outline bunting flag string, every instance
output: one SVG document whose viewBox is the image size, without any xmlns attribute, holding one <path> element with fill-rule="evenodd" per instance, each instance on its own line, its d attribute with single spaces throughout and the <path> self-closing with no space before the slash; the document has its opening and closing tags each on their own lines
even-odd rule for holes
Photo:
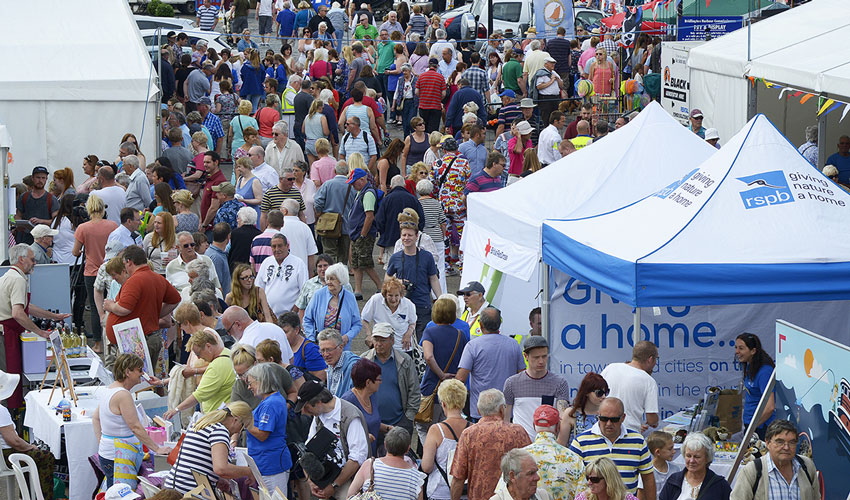
<svg viewBox="0 0 850 500">
<path fill-rule="evenodd" d="M 832 100 L 834 99 L 826 99 L 822 106 L 821 105 L 817 113 L 817 116 L 819 116 L 836 101 Z"/>
<path fill-rule="evenodd" d="M 804 91 L 774 83 L 760 77 L 750 76 L 745 77 L 754 88 L 759 81 L 767 88 L 779 88 L 778 100 L 782 100 L 783 96 L 788 99 L 793 98 L 800 98 L 799 104 L 803 104 L 814 97 L 818 96 L 816 116 L 827 115 L 844 105 L 844 109 L 839 120 L 840 123 L 850 112 L 850 103 L 840 101 L 835 99 L 817 95 L 810 92 Z"/>
<path fill-rule="evenodd" d="M 847 104 L 839 120 L 839 124 L 843 120 L 850 110 L 850 104 Z"/>
</svg>

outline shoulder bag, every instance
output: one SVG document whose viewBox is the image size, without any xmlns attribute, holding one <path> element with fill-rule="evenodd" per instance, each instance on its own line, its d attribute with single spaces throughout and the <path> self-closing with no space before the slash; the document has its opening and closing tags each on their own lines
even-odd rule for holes
<svg viewBox="0 0 850 500">
<path fill-rule="evenodd" d="M 438 387 L 442 381 L 439 381 L 430 395 L 421 397 L 420 408 L 415 417 L 415 422 L 427 424 L 431 423 L 433 419 L 434 403 Z M 443 371 L 447 370 L 450 366 L 457 352 L 459 345 L 461 334 L 458 330 L 458 335 L 454 349 Z"/>
<path fill-rule="evenodd" d="M 352 496 L 349 500 L 382 500 L 381 495 L 375 491 L 374 468 L 374 463 L 375 459 L 373 457 L 370 461 L 370 482 L 369 486 L 367 490 Z"/>
<path fill-rule="evenodd" d="M 316 220 L 315 228 L 317 235 L 322 236 L 320 237 L 333 239 L 341 237 L 342 233 L 342 228 L 343 216 L 347 205 L 347 201 L 351 190 L 351 186 L 349 183 L 346 193 L 343 206 L 341 213 L 325 212 Z"/>
</svg>

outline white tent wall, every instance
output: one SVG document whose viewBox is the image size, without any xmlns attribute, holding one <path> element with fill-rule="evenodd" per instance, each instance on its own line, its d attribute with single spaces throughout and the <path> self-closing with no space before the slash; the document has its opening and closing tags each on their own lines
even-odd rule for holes
<svg viewBox="0 0 850 500">
<path fill-rule="evenodd" d="M 747 87 L 750 83 L 742 78 L 729 76 L 721 74 L 691 69 L 690 74 L 690 109 L 697 108 L 704 112 L 704 121 L 703 126 L 707 128 L 716 128 L 720 136 L 720 145 L 724 144 L 726 140 L 736 134 L 747 121 Z"/>
<path fill-rule="evenodd" d="M 474 256 L 468 254 L 464 256 L 464 265 L 461 280 L 461 288 L 471 281 L 477 281 L 481 283 L 487 292 L 485 296 L 493 306 L 500 310 L 503 322 L 500 332 L 505 335 L 527 334 L 530 328 L 528 318 L 530 311 L 534 308 L 540 306 L 542 299 L 540 280 L 541 264 L 536 264 L 531 278 L 527 281 L 509 274 L 497 270 Z"/>
<path fill-rule="evenodd" d="M 75 170 L 75 180 L 83 180 L 82 157 L 92 153 L 111 161 L 117 156 L 118 145 L 124 133 L 130 132 L 140 139 L 143 153 L 152 160 L 159 134 L 156 127 L 156 118 L 159 111 L 155 72 L 127 3 L 113 0 L 91 0 L 83 4 L 58 0 L 43 0 L 35 9 L 29 2 L 0 2 L 0 50 L 8 56 L 4 71 L 0 72 L 0 122 L 5 124 L 13 141 L 13 162 L 9 167 L 9 183 L 19 182 L 38 163 L 52 170 L 68 166 Z M 33 29 L 37 29 L 40 36 L 33 36 Z"/>
</svg>

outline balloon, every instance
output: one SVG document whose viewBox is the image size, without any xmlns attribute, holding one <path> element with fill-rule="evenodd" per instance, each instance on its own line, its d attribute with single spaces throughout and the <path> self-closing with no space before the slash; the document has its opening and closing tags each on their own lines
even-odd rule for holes
<svg viewBox="0 0 850 500">
<path fill-rule="evenodd" d="M 814 359 L 813 353 L 812 353 L 811 349 L 806 349 L 804 356 L 804 369 L 807 377 L 811 378 L 811 370 L 813 365 Z"/>
<path fill-rule="evenodd" d="M 577 85 L 577 93 L 579 97 L 587 97 L 593 94 L 593 87 L 592 83 L 588 80 L 580 80 Z"/>
</svg>

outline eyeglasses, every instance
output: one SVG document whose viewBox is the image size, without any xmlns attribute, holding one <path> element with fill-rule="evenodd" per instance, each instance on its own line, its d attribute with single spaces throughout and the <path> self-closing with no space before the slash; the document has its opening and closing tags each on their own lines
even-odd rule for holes
<svg viewBox="0 0 850 500">
<path fill-rule="evenodd" d="M 242 280 L 253 280 L 254 278 L 254 276 L 252 275 L 248 275 L 244 276 L 240 276 L 239 279 Z"/>
<path fill-rule="evenodd" d="M 283 135 L 277 132 L 273 132 L 273 136 L 277 137 L 278 136 Z"/>
<path fill-rule="evenodd" d="M 770 442 L 770 444 L 774 444 L 780 448 L 796 448 L 799 440 L 784 441 L 786 440 L 775 439 Z"/>
<path fill-rule="evenodd" d="M 297 179 L 294 177 L 286 177 L 285 180 L 288 181 L 294 181 Z"/>
<path fill-rule="evenodd" d="M 598 389 L 592 392 L 596 395 L 596 396 L 601 398 L 604 397 L 608 396 L 610 392 L 610 390 L 606 390 Z"/>
<path fill-rule="evenodd" d="M 603 416 L 599 415 L 597 419 L 601 422 L 606 422 L 617 423 L 621 420 L 621 416 L 611 417 Z"/>
<path fill-rule="evenodd" d="M 181 246 L 184 248 L 193 248 L 197 245 L 194 243 L 188 243 Z"/>
<path fill-rule="evenodd" d="M 338 344 L 338 346 L 331 348 L 327 349 L 320 349 L 320 354 L 328 354 L 338 349 L 340 347 Z"/>
<path fill-rule="evenodd" d="M 600 476 L 586 476 L 587 480 L 592 484 L 596 484 L 602 481 L 604 478 Z"/>
</svg>

